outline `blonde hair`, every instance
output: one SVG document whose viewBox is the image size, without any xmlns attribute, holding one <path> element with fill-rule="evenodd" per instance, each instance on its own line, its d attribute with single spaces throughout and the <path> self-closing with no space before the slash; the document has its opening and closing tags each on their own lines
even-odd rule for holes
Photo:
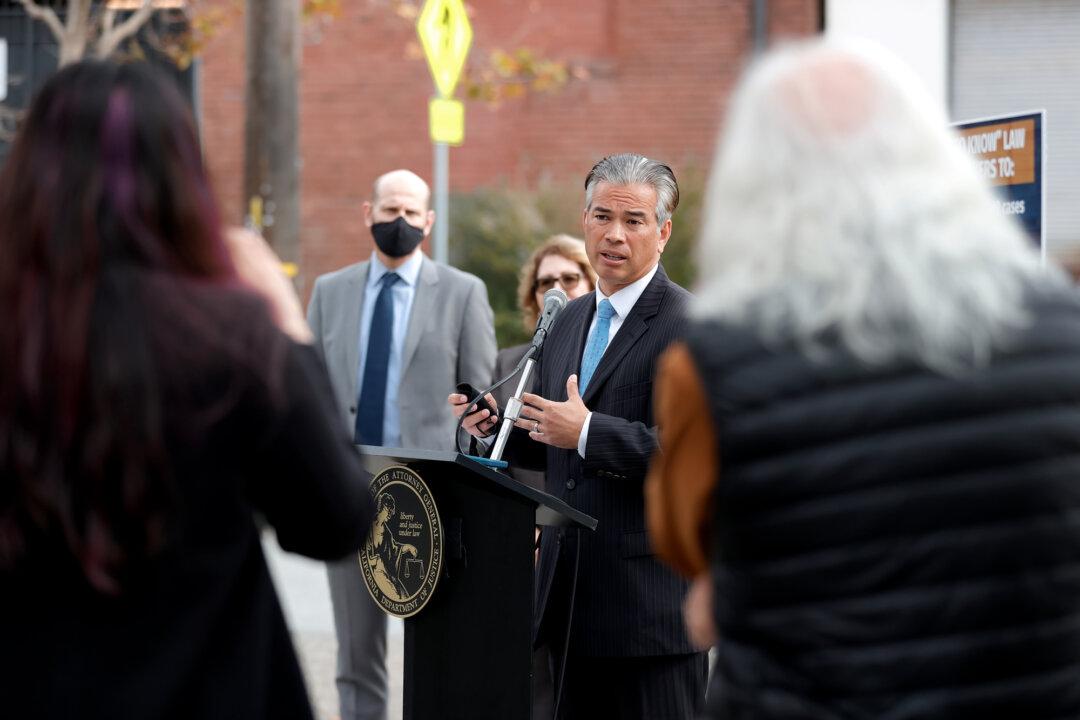
<svg viewBox="0 0 1080 720">
<path fill-rule="evenodd" d="M 522 320 L 526 330 L 533 331 L 540 313 L 540 308 L 535 296 L 536 290 L 536 274 L 540 264 L 544 258 L 553 255 L 559 255 L 578 264 L 581 268 L 583 281 L 588 281 L 592 290 L 596 287 L 596 275 L 591 266 L 587 256 L 584 241 L 565 234 L 557 234 L 548 238 L 531 254 L 522 267 L 519 276 L 518 295 L 518 305 L 522 312 Z"/>
<path fill-rule="evenodd" d="M 944 113 L 923 91 L 914 75 L 877 46 L 855 41 L 819 40 L 794 45 L 770 54 L 748 74 L 734 96 L 705 200 L 706 213 L 697 254 L 703 272 L 692 307 L 694 315 L 751 327 L 767 342 L 792 342 L 808 355 L 821 348 L 827 335 L 860 360 L 878 364 L 905 357 L 945 373 L 986 362 L 992 348 L 1000 346 L 1029 322 L 1024 296 L 1032 281 L 1046 282 L 1038 254 L 1016 224 L 999 213 L 990 190 L 948 127 Z"/>
</svg>

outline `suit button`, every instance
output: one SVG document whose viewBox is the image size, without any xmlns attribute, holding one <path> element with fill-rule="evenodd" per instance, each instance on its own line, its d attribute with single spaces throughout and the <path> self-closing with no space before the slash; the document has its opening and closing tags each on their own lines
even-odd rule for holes
<svg viewBox="0 0 1080 720">
<path fill-rule="evenodd" d="M 350 406 L 349 408 L 349 412 L 352 414 L 356 414 L 357 410 L 356 406 Z"/>
<path fill-rule="evenodd" d="M 576 487 L 576 482 L 574 478 L 570 478 L 566 481 L 565 485 L 568 490 L 572 490 Z"/>
</svg>

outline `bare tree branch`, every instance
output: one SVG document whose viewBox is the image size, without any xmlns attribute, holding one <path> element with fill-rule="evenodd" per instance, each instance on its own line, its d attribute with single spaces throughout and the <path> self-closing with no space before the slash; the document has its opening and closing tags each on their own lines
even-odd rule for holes
<svg viewBox="0 0 1080 720">
<path fill-rule="evenodd" d="M 60 44 L 59 66 L 62 67 L 79 60 L 84 56 L 91 30 L 90 16 L 91 6 L 90 0 L 68 0 L 65 34 Z"/>
<path fill-rule="evenodd" d="M 102 14 L 100 19 L 99 36 L 107 35 L 114 27 L 117 13 L 116 10 L 110 7 L 106 7 L 105 11 Z"/>
<path fill-rule="evenodd" d="M 66 25 L 66 31 L 69 36 L 88 26 L 88 22 L 90 14 L 91 6 L 90 0 L 68 0 L 67 6 Z"/>
<path fill-rule="evenodd" d="M 142 6 L 119 25 L 103 31 L 96 44 L 95 54 L 100 58 L 105 58 L 112 54 L 123 41 L 137 32 L 149 19 L 155 10 L 152 0 L 143 0 Z"/>
<path fill-rule="evenodd" d="M 53 9 L 48 7 L 43 7 L 33 0 L 18 0 L 29 17 L 44 22 L 51 32 L 58 43 L 62 42 L 64 34 L 64 29 L 57 15 Z"/>
</svg>

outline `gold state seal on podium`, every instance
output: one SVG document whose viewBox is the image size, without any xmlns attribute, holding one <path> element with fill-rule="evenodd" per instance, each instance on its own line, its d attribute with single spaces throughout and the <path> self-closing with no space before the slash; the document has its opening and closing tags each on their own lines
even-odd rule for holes
<svg viewBox="0 0 1080 720">
<path fill-rule="evenodd" d="M 416 472 L 404 466 L 392 466 L 380 472 L 373 481 L 371 488 L 376 500 L 377 513 L 366 546 L 359 552 L 359 560 L 365 585 L 378 605 L 387 613 L 401 618 L 410 617 L 422 610 L 431 597 L 441 574 L 443 555 L 443 534 L 441 521 L 429 488 Z"/>
</svg>

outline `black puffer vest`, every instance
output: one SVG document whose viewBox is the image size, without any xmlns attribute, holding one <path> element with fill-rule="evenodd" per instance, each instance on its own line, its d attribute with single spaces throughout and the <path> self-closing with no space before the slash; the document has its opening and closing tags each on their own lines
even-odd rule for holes
<svg viewBox="0 0 1080 720">
<path fill-rule="evenodd" d="M 969 718 L 1080 718 L 1080 301 L 1072 295 L 1034 301 L 1035 322 L 1011 350 L 997 355 L 987 369 L 953 379 L 912 367 L 868 368 L 841 356 L 817 363 L 792 350 L 768 350 L 750 334 L 707 322 L 693 326 L 687 339 L 710 398 L 718 433 L 721 470 L 716 494 L 715 613 L 721 640 L 709 705 L 715 717 L 847 719 Z"/>
</svg>

